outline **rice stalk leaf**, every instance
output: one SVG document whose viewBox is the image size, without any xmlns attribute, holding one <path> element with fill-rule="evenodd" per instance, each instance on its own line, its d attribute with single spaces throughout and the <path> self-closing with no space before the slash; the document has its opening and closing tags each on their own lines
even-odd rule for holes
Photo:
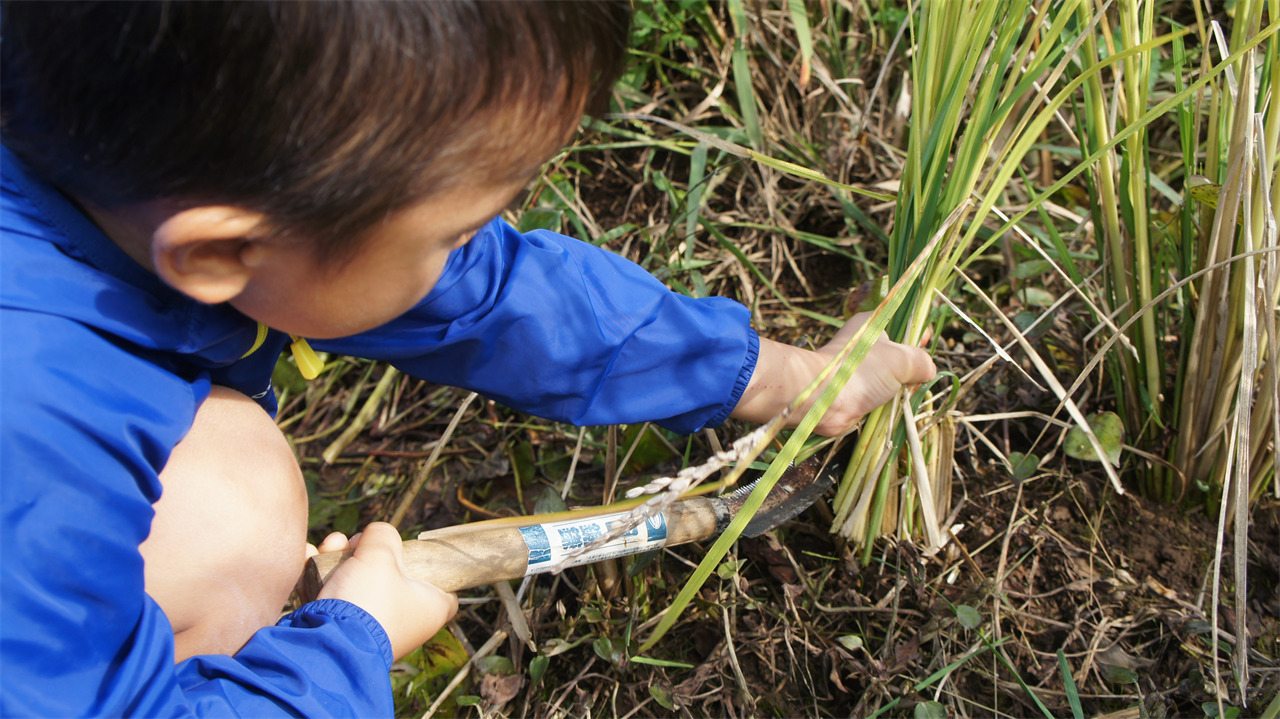
<svg viewBox="0 0 1280 719">
<path fill-rule="evenodd" d="M 705 142 L 700 141 L 691 154 L 690 171 L 684 216 L 686 245 L 685 260 L 693 259 L 694 239 L 702 198 L 706 188 L 703 181 L 706 167 L 708 146 Z"/>
<path fill-rule="evenodd" d="M 851 260 L 859 261 L 863 259 L 850 253 L 840 246 L 836 244 L 833 238 L 780 226 L 753 222 L 744 221 L 729 223 L 727 227 L 756 229 L 777 234 L 783 234 L 798 240 L 809 243 L 827 252 L 844 257 Z"/>
<path fill-rule="evenodd" d="M 739 38 L 746 36 L 748 29 L 744 4 L 743 0 L 729 0 L 728 2 L 731 20 L 734 30 L 735 36 Z"/>
<path fill-rule="evenodd" d="M 1219 75 L 1236 59 L 1280 30 L 1280 19 L 1261 31 L 1242 48 L 1215 66 L 1180 93 L 1175 93 L 1154 106 L 1140 118 L 1115 135 L 1112 139 L 1096 150 L 1042 193 L 1037 203 L 1029 203 L 1024 209 L 1013 215 L 970 254 L 969 258 L 955 265 L 955 270 L 962 271 L 985 252 L 1013 226 L 1033 211 L 1046 199 L 1059 191 L 1101 158 L 1104 153 L 1112 149 L 1140 127 L 1144 127 L 1166 113 L 1178 103 L 1193 95 Z M 1100 62 L 1085 72 L 1095 73 L 1114 62 L 1124 54 L 1163 44 L 1173 37 L 1185 35 L 1189 29 L 1158 37 L 1138 48 L 1130 48 Z M 1049 116 L 1023 134 L 1028 150 L 1051 119 Z M 991 186 L 1002 189 L 1014 170 L 1010 168 L 999 172 Z M 975 219 L 971 226 L 971 234 L 977 234 L 980 223 Z M 1063 92 L 1073 91 L 1079 86 L 1074 79 Z M 983 203 L 994 205 L 994 194 Z M 1060 101 L 1053 108 L 1060 106 Z"/>
<path fill-rule="evenodd" d="M 1190 346 L 1182 372 L 1187 377 L 1178 410 L 1178 433 L 1173 462 L 1193 481 L 1212 480 L 1212 484 L 1227 483 L 1223 476 L 1226 471 L 1207 448 L 1235 453 L 1233 446 L 1223 444 L 1213 429 L 1227 424 L 1234 389 L 1254 382 L 1254 369 L 1245 367 L 1247 352 L 1256 352 L 1256 334 L 1242 331 L 1239 323 L 1253 320 L 1241 314 L 1253 314 L 1255 274 L 1250 262 L 1243 270 L 1213 274 L 1201 289 Z M 1256 129 L 1249 112 L 1238 113 L 1227 138 L 1228 166 L 1204 257 L 1210 262 L 1233 253 L 1237 242 L 1253 243 L 1255 224 L 1249 210 L 1254 193 L 1250 179 L 1254 160 L 1253 145 Z M 1252 107 L 1255 91 L 1253 72 L 1244 73 L 1236 90 L 1241 103 Z M 1239 240 L 1235 240 L 1237 211 L 1242 200 L 1246 209 Z M 1247 446 L 1252 429 L 1249 422 L 1241 429 Z M 1248 62 L 1252 59 L 1252 47 L 1245 47 L 1242 57 Z M 1220 498 L 1228 505 L 1234 500 L 1225 492 Z M 1234 458 L 1248 466 L 1248 455 Z M 1226 343 L 1217 339 L 1225 332 Z M 1237 411 L 1234 422 L 1243 420 Z M 1213 422 L 1206 430 L 1203 422 Z M 1244 410 L 1252 405 L 1246 400 Z"/>
<path fill-rule="evenodd" d="M 1250 436 L 1254 381 L 1258 362 L 1257 311 L 1257 291 L 1254 258 L 1250 256 L 1243 260 L 1242 351 L 1242 365 L 1237 386 L 1235 421 L 1237 426 L 1235 494 L 1229 499 L 1224 488 L 1223 505 L 1235 504 L 1234 574 L 1236 587 L 1235 607 L 1247 607 L 1248 502 L 1250 483 Z M 1246 217 L 1252 217 L 1252 193 L 1248 191 L 1252 183 L 1256 130 L 1261 124 L 1260 117 L 1258 123 L 1248 123 L 1244 141 L 1245 166 L 1241 178 L 1243 204 Z M 1242 620 L 1237 624 L 1236 661 L 1239 697 L 1247 697 L 1249 642 L 1244 639 L 1248 633 Z M 1254 248 L 1253 223 L 1247 222 L 1242 225 L 1241 247 L 1246 253 Z M 1244 72 L 1241 93 L 1246 97 L 1253 97 L 1253 72 Z M 1252 67 L 1252 52 L 1243 58 L 1247 67 Z M 1215 592 L 1214 601 L 1219 601 Z"/>
<path fill-rule="evenodd" d="M 756 100 L 752 82 L 752 77 L 748 61 L 746 48 L 741 37 L 735 39 L 735 46 L 732 55 L 732 67 L 739 108 L 751 146 L 759 151 L 763 149 L 763 135 L 756 107 Z"/>
<path fill-rule="evenodd" d="M 806 87 L 809 81 L 813 48 L 811 33 L 806 10 L 803 0 L 786 0 L 790 16 L 797 35 L 797 39 L 801 53 L 802 61 L 798 83 L 801 88 Z"/>
<path fill-rule="evenodd" d="M 1064 688 L 1072 713 L 1073 719 L 1084 719 L 1084 714 L 1076 684 L 1072 673 L 1063 650 L 1059 649 L 1057 653 L 1058 665 L 1063 678 Z"/>
<path fill-rule="evenodd" d="M 738 465 L 731 476 L 740 475 L 745 467 L 781 432 L 783 420 L 800 407 L 830 378 L 830 382 L 802 419 L 769 467 L 757 482 L 757 486 L 735 517 L 709 550 L 670 606 L 660 622 L 637 653 L 643 653 L 656 644 L 677 621 L 685 608 L 740 535 L 782 473 L 796 457 L 817 424 L 869 352 L 906 296 L 905 288 L 916 280 L 925 265 L 928 253 L 921 255 L 904 276 L 891 288 L 882 304 L 848 341 L 840 351 L 779 418 L 772 421 L 759 442 Z M 948 235 L 950 223 L 934 237 L 929 250 L 939 246 Z M 958 212 L 953 214 L 952 225 L 958 218 Z"/>
<path fill-rule="evenodd" d="M 901 402 L 904 418 L 904 425 L 912 462 L 912 478 L 916 486 L 916 494 L 920 501 L 927 543 L 924 553 L 927 557 L 935 553 L 945 544 L 940 530 L 938 514 L 934 502 L 934 495 L 916 423 L 916 419 L 912 411 L 909 390 L 903 387 L 904 396 Z"/>
<path fill-rule="evenodd" d="M 603 116 L 607 119 L 616 119 L 655 122 L 675 129 L 726 153 L 739 157 L 751 159 L 788 174 L 881 201 L 893 201 L 895 196 L 844 184 L 826 177 L 817 171 L 792 163 L 776 159 L 703 131 L 661 117 L 640 113 L 613 113 Z"/>
<path fill-rule="evenodd" d="M 1066 392 L 1067 396 L 1074 395 L 1103 360 L 1118 341 L 1120 336 L 1130 328 L 1137 320 L 1137 315 L 1149 310 L 1175 294 L 1187 285 L 1208 274 L 1225 268 L 1248 257 L 1274 253 L 1280 256 L 1280 246 L 1270 246 L 1234 255 L 1226 259 L 1204 267 L 1173 284 L 1151 300 L 1147 305 L 1139 309 L 1132 317 L 1119 327 L 1117 331 L 1103 343 L 1082 369 L 1076 379 Z M 1066 404 L 1060 400 L 1059 406 L 1053 411 L 1055 415 Z"/>
</svg>

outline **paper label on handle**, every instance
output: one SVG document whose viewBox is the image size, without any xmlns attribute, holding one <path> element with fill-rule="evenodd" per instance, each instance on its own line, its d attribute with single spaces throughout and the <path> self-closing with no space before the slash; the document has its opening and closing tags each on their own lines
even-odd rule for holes
<svg viewBox="0 0 1280 719">
<path fill-rule="evenodd" d="M 608 533 L 619 520 L 616 514 L 578 520 L 574 520 L 521 527 L 520 531 L 530 553 L 525 576 L 549 572 L 567 556 Z M 659 513 L 617 538 L 592 551 L 574 558 L 568 566 L 587 564 L 621 556 L 637 554 L 664 547 L 667 537 L 666 514 Z"/>
</svg>

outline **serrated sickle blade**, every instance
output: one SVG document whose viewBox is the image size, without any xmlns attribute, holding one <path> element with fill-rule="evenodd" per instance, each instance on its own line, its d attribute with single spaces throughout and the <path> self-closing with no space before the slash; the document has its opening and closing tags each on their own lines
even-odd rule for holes
<svg viewBox="0 0 1280 719">
<path fill-rule="evenodd" d="M 755 537 L 779 526 L 803 512 L 822 496 L 834 483 L 840 465 L 834 462 L 822 468 L 821 459 L 815 456 L 804 462 L 790 466 L 778 480 L 755 515 L 747 524 L 741 536 L 750 538 Z M 732 519 L 740 510 L 759 482 L 758 480 L 713 500 L 723 507 L 723 515 L 717 507 L 717 514 Z"/>
</svg>

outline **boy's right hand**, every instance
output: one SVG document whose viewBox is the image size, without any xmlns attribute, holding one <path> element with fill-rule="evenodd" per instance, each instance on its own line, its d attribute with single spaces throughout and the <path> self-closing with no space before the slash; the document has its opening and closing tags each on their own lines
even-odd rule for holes
<svg viewBox="0 0 1280 719">
<path fill-rule="evenodd" d="M 391 641 L 394 657 L 399 659 L 430 639 L 456 614 L 458 606 L 457 595 L 447 593 L 426 582 L 410 577 L 405 573 L 402 561 L 402 539 L 393 526 L 386 523 L 372 523 L 348 541 L 339 533 L 330 534 L 320 546 L 320 552 L 354 550 L 354 554 L 340 565 L 327 580 L 318 597 L 346 600 L 365 610 L 379 622 Z"/>
</svg>

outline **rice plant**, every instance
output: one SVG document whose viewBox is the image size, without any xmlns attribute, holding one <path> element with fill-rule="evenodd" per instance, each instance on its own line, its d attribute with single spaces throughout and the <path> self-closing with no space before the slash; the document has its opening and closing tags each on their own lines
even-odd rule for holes
<svg viewBox="0 0 1280 719">
<path fill-rule="evenodd" d="M 913 125 L 889 243 L 890 280 L 925 247 L 923 240 L 937 231 L 943 218 L 960 210 L 962 223 L 953 227 L 953 240 L 931 257 L 929 267 L 908 308 L 896 315 L 890 334 L 904 342 L 919 342 L 929 325 L 943 319 L 934 307 L 976 255 L 973 244 L 980 234 L 986 235 L 978 251 L 994 243 L 1005 228 L 995 233 L 983 227 L 1028 151 L 1081 83 L 1097 75 L 1105 67 L 1126 60 L 1162 41 L 1128 49 L 1082 71 L 1075 80 L 1058 89 L 1058 85 L 1092 31 L 1085 2 L 1042 3 L 1014 2 L 997 3 L 924 3 L 918 19 L 910 18 L 914 47 L 911 76 Z M 874 538 L 894 531 L 905 537 L 923 534 L 932 548 L 940 545 L 943 528 L 934 523 L 944 514 L 950 471 L 929 481 L 926 468 L 901 456 L 909 433 L 901 417 L 913 414 L 904 397 L 868 416 L 849 472 L 836 498 L 833 530 L 860 543 L 867 558 Z M 940 455 L 953 444 L 954 425 L 945 421 L 941 396 L 931 399 L 924 414 L 924 456 Z M 1071 267 L 1073 260 L 1060 241 L 1040 249 L 1049 260 Z M 1076 421 L 1088 427 L 1078 408 L 1059 388 L 1060 399 Z M 930 512 L 923 488 L 928 486 L 937 506 Z M 1104 464 L 1113 481 L 1118 483 L 1113 467 Z M 900 475 L 910 472 L 912 481 L 900 482 Z M 1089 441 L 1098 447 L 1098 440 L 1090 432 Z"/>
<path fill-rule="evenodd" d="M 1178 273 L 1214 260 L 1175 264 L 1161 241 L 1169 234 L 1149 217 L 1151 187 L 1168 187 L 1149 168 L 1146 127 L 1168 113 L 1181 111 L 1181 122 L 1196 115 L 1185 107 L 1235 65 L 1252 62 L 1251 50 L 1274 32 L 1274 26 L 1260 32 L 1261 2 L 1240 7 L 1253 26 L 1213 65 L 1204 54 L 1199 76 L 1152 104 L 1153 58 L 1165 51 L 1183 57 L 1184 27 L 1156 35 L 1153 4 L 1122 0 L 1116 5 L 1080 0 L 1034 3 L 1028 0 L 996 2 L 925 2 L 904 20 L 912 50 L 907 95 L 911 101 L 911 130 L 895 199 L 894 222 L 886 240 L 891 303 L 881 303 L 872 330 L 884 327 L 897 342 L 918 343 L 951 320 L 949 296 L 959 283 L 1003 314 L 964 270 L 1011 230 L 1056 269 L 1109 334 L 1108 369 L 1129 434 L 1157 444 L 1166 426 L 1165 341 L 1172 312 L 1153 312 L 1175 284 Z M 965 380 L 951 376 L 948 387 L 930 386 L 902 396 L 867 416 L 834 503 L 832 531 L 855 542 L 867 562 L 875 538 L 889 534 L 924 539 L 928 553 L 947 542 L 942 522 L 948 514 L 956 424 L 952 405 Z M 756 96 L 745 62 L 748 16 L 741 1 L 729 3 L 734 26 L 733 69 L 741 121 L 750 149 L 671 121 L 636 114 L 619 117 L 660 121 L 696 138 L 695 170 L 703 170 L 706 146 L 759 162 L 762 172 L 777 170 L 846 191 L 865 192 L 759 150 L 799 154 L 784 141 L 771 145 L 761 129 Z M 1023 230 L 1020 221 L 1066 184 L 1086 172 L 1101 254 L 1108 268 L 1104 292 L 1087 282 L 1062 238 L 1042 211 L 1046 231 Z M 1067 390 L 1013 324 L 1005 320 L 1035 368 L 1084 436 L 1085 451 L 1098 458 L 1114 489 L 1122 494 L 1118 435 L 1101 439 L 1073 398 L 1083 376 Z M 1051 124 L 1068 130 L 1077 142 L 1081 162 L 1043 191 L 1011 182 Z M 776 461 L 789 461 L 807 436 L 805 422 Z M 848 377 L 865 348 L 851 344 L 839 377 Z M 1012 219 L 998 209 L 1013 194 L 1027 201 Z M 810 53 L 799 53 L 819 77 L 830 77 L 821 59 Z M 1216 392 L 1211 407 L 1231 407 L 1231 392 Z M 1151 472 L 1143 487 L 1161 488 L 1160 472 Z M 1268 210 L 1255 202 L 1261 237 Z M 808 26 L 795 25 L 796 37 L 811 44 Z M 703 565 L 712 567 L 723 552 L 712 552 Z M 1018 474 L 1013 461 L 1002 456 L 1011 474 Z M 1224 204 L 1236 201 L 1237 193 L 1224 193 Z M 1248 84 L 1249 107 L 1259 102 Z M 731 252 L 732 244 L 708 227 Z M 1231 352 L 1218 342 L 1213 351 Z"/>
<path fill-rule="evenodd" d="M 1155 472 L 1154 492 L 1170 501 L 1197 494 L 1216 504 L 1233 463 L 1238 470 L 1239 496 L 1257 499 L 1275 475 L 1276 392 L 1275 355 L 1276 258 L 1270 255 L 1248 256 L 1249 252 L 1276 248 L 1277 187 L 1274 178 L 1280 134 L 1280 109 L 1275 106 L 1280 87 L 1277 51 L 1280 40 L 1272 33 L 1264 54 L 1250 49 L 1231 65 L 1224 80 L 1211 83 L 1199 104 L 1208 106 L 1202 160 L 1198 145 L 1200 114 L 1184 112 L 1178 125 L 1186 147 L 1183 170 L 1187 178 L 1206 177 L 1207 202 L 1194 202 L 1190 185 L 1183 213 L 1184 250 L 1196 269 L 1239 258 L 1186 287 L 1185 296 L 1188 334 L 1175 382 L 1176 410 L 1164 419 L 1177 432 L 1170 458 L 1176 471 Z M 1280 4 L 1257 2 L 1240 3 L 1229 45 L 1216 24 L 1196 28 L 1204 39 L 1202 67 L 1213 48 L 1225 53 L 1238 51 L 1261 34 L 1264 15 L 1270 15 L 1272 32 L 1280 13 Z"/>
<path fill-rule="evenodd" d="M 889 280 L 896 280 L 948 215 L 960 211 L 965 228 L 931 258 L 923 280 L 890 325 L 891 337 L 916 343 L 943 317 L 934 307 L 974 258 L 1012 228 L 1045 257 L 1082 296 L 1097 322 L 1125 330 L 1114 337 L 1107 367 L 1131 441 L 1157 453 L 1170 446 L 1168 427 L 1179 430 L 1169 462 L 1155 459 L 1142 474 L 1142 488 L 1167 500 L 1184 496 L 1190 480 L 1215 497 L 1232 462 L 1224 460 L 1230 410 L 1237 413 L 1232 434 L 1249 455 L 1237 461 L 1255 498 L 1274 471 L 1271 449 L 1276 382 L 1249 341 L 1274 320 L 1274 284 L 1258 273 L 1266 261 L 1242 258 L 1243 269 L 1225 266 L 1190 287 L 1176 283 L 1202 268 L 1276 243 L 1273 216 L 1276 111 L 1256 89 L 1276 84 L 1274 24 L 1262 29 L 1263 3 L 1240 4 L 1232 46 L 1222 45 L 1221 62 L 1211 64 L 1206 53 L 1195 84 L 1176 78 L 1176 87 L 1159 103 L 1151 103 L 1155 57 L 1172 45 L 1174 57 L 1185 57 L 1182 28 L 1157 36 L 1152 4 L 1123 0 L 1113 12 L 1100 3 L 925 3 L 910 27 L 915 40 L 911 77 L 913 125 L 889 241 Z M 930 477 L 927 467 L 944 467 L 954 431 L 935 395 L 925 399 L 921 451 L 906 453 L 914 411 L 904 397 L 868 416 L 849 472 L 836 499 L 833 530 L 860 543 L 867 558 L 872 540 L 887 533 L 922 536 L 935 548 L 944 529 L 933 523 L 945 512 L 950 471 Z M 1209 204 L 1202 204 L 1201 241 L 1173 245 L 1169 230 L 1151 218 L 1155 189 L 1168 187 L 1149 167 L 1146 126 L 1176 108 L 1185 138 L 1195 138 L 1197 112 L 1188 108 L 1202 90 L 1231 96 L 1211 103 L 1207 173 L 1225 183 L 1218 223 Z M 1040 241 L 1013 224 L 1083 171 L 1089 171 L 1093 215 L 1107 269 L 1106 292 L 1091 291 L 1048 217 Z M 1083 161 L 1045 191 L 1008 187 L 1024 158 L 1051 123 L 1073 129 Z M 1100 457 L 1119 453 L 1104 449 L 1071 397 L 1077 386 L 1066 392 L 1023 341 L 1030 358 Z M 1009 190 L 1029 199 L 1025 209 L 995 232 L 983 225 Z M 1166 345 L 1181 323 L 1189 332 L 1182 346 L 1185 362 L 1170 362 Z M 1194 139 L 1185 140 L 1187 176 L 1198 169 Z M 1162 302 L 1175 287 L 1183 289 L 1183 311 Z M 1265 389 L 1257 413 L 1249 415 L 1254 383 Z M 1101 463 L 1118 492 L 1125 491 L 1111 462 Z M 1258 63 L 1254 46 L 1270 36 L 1266 59 Z M 1062 114 L 1069 101 L 1076 111 L 1075 124 Z M 1196 240 L 1190 221 L 1183 223 L 1183 237 Z M 1249 207 L 1236 221 L 1241 196 Z"/>
</svg>

